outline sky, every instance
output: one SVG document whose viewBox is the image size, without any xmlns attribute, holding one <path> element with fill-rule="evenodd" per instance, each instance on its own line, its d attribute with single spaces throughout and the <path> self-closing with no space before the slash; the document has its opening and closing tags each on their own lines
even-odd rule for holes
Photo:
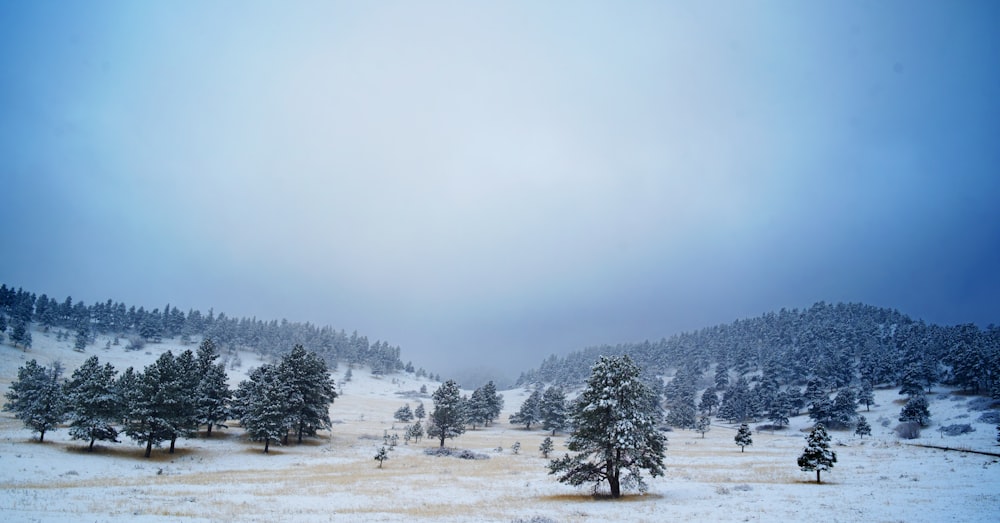
<svg viewBox="0 0 1000 523">
<path fill-rule="evenodd" d="M 0 222 L 3 226 L 0 282 L 58 298 L 221 311 L 230 316 L 310 321 L 400 345 L 404 359 L 444 375 L 476 369 L 513 374 L 538 365 L 544 357 L 599 344 L 659 339 L 677 333 L 816 302 L 860 302 L 892 308 L 932 323 L 1000 323 L 1000 31 L 1000 4 L 991 1 L 411 2 L 86 1 L 0 1 Z"/>
</svg>

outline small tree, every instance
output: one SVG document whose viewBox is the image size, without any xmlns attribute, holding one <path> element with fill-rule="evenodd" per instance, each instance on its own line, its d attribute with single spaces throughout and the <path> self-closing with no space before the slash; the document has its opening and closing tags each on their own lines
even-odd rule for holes
<svg viewBox="0 0 1000 523">
<path fill-rule="evenodd" d="M 423 403 L 421 402 L 416 407 L 413 412 L 414 417 L 418 420 L 423 420 L 426 416 L 426 412 Z"/>
<path fill-rule="evenodd" d="M 857 424 L 855 431 L 855 434 L 862 438 L 866 435 L 871 435 L 872 431 L 870 424 L 866 420 L 865 416 L 859 416 Z"/>
<path fill-rule="evenodd" d="M 548 458 L 550 453 L 554 450 L 554 445 L 551 437 L 546 436 L 540 445 L 539 450 L 544 458 Z M 1000 430 L 1000 427 L 997 429 Z"/>
<path fill-rule="evenodd" d="M 836 453 L 830 450 L 830 438 L 822 424 L 818 424 L 810 433 L 807 437 L 807 445 L 802 454 L 797 461 L 802 471 L 816 471 L 816 478 L 817 484 L 821 482 L 820 475 L 821 471 L 831 469 L 837 461 Z"/>
<path fill-rule="evenodd" d="M 912 421 L 920 425 L 920 427 L 926 427 L 929 422 L 930 418 L 927 399 L 923 394 L 919 394 L 911 396 L 903 408 L 900 415 L 899 421 L 903 422 Z"/>
<path fill-rule="evenodd" d="M 858 400 L 859 404 L 863 404 L 866 408 L 866 412 L 870 412 L 870 407 L 874 402 L 874 393 L 873 388 L 871 382 L 865 381 L 862 386 L 859 392 L 858 396 Z"/>
<path fill-rule="evenodd" d="M 736 443 L 741 449 L 741 453 L 744 452 L 745 447 L 752 445 L 752 434 L 750 429 L 748 425 L 744 423 L 740 426 L 736 435 L 734 439 Z"/>
<path fill-rule="evenodd" d="M 714 408 L 718 406 L 719 403 L 715 387 L 708 387 L 703 393 L 699 405 L 699 411 L 710 416 Z"/>
<path fill-rule="evenodd" d="M 706 433 L 710 430 L 710 418 L 707 414 L 699 417 L 696 423 L 695 427 L 695 431 L 701 434 L 703 439 Z"/>
<path fill-rule="evenodd" d="M 39 433 L 39 442 L 43 442 L 45 433 L 56 428 L 65 419 L 65 398 L 61 376 L 63 367 L 57 361 L 50 367 L 40 365 L 33 359 L 18 369 L 18 379 L 10 384 L 10 389 L 5 395 L 7 402 L 3 407 L 4 411 L 14 412 L 16 418 L 22 421 L 25 427 Z"/>
<path fill-rule="evenodd" d="M 384 461 L 389 459 L 389 454 L 385 446 L 381 446 L 374 457 L 374 459 L 379 462 L 378 468 L 382 468 Z"/>
<path fill-rule="evenodd" d="M 242 425 L 252 441 L 265 441 L 264 454 L 268 453 L 271 442 L 280 443 L 282 437 L 286 436 L 289 426 L 289 414 L 284 400 L 288 394 L 288 387 L 282 383 L 280 373 L 275 365 L 266 364 L 252 370 L 247 379 L 239 384 L 234 397 L 234 409 Z"/>
<path fill-rule="evenodd" d="M 579 454 L 550 461 L 548 473 L 558 475 L 558 481 L 576 486 L 593 482 L 595 492 L 606 480 L 613 498 L 620 498 L 622 488 L 636 487 L 641 493 L 647 489 L 640 472 L 646 469 L 653 477 L 662 476 L 666 438 L 658 430 L 657 425 L 661 418 L 658 403 L 651 388 L 640 379 L 640 368 L 626 355 L 616 357 L 600 357 L 594 366 L 586 388 L 573 404 L 571 419 L 574 429 L 569 439 L 568 449 Z"/>
<path fill-rule="evenodd" d="M 422 426 L 419 420 L 407 428 L 407 434 L 415 443 L 419 443 L 420 439 L 424 436 L 424 430 Z"/>
<path fill-rule="evenodd" d="M 521 442 L 517 441 L 511 446 L 512 453 L 516 455 L 519 454 L 519 451 L 521 447 Z"/>
<path fill-rule="evenodd" d="M 526 429 L 530 430 L 531 424 L 541 421 L 541 408 L 542 394 L 536 389 L 522 404 L 518 412 L 508 417 L 511 424 L 524 424 Z"/>
<path fill-rule="evenodd" d="M 565 394 L 562 388 L 558 386 L 552 386 L 544 391 L 539 409 L 543 428 L 552 431 L 552 435 L 555 435 L 556 431 L 565 429 L 567 421 L 567 410 Z"/>
<path fill-rule="evenodd" d="M 408 404 L 404 404 L 404 405 L 395 411 L 394 415 L 394 419 L 403 423 L 407 423 L 413 420 L 413 414 L 411 409 Z"/>
<path fill-rule="evenodd" d="M 458 384 L 452 380 L 448 380 L 439 387 L 432 396 L 436 407 L 430 416 L 430 423 L 427 429 L 427 436 L 439 438 L 440 448 L 444 446 L 445 439 L 451 439 L 465 432 L 465 425 L 466 419 L 463 402 Z"/>
</svg>

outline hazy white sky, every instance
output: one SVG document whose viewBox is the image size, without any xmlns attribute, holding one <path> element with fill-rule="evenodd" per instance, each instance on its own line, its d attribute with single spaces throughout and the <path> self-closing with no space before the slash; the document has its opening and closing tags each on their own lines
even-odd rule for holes
<svg viewBox="0 0 1000 523">
<path fill-rule="evenodd" d="M 1000 143 L 1000 8 L 993 2 L 410 2 L 0 2 L 0 166 L 5 204 L 0 209 L 5 236 L 0 279 L 10 285 L 91 302 L 111 298 L 150 307 L 175 306 L 334 325 L 402 346 L 405 358 L 443 373 L 471 363 L 519 370 L 535 365 L 546 355 L 590 345 L 662 337 L 784 307 L 806 307 L 816 301 L 865 301 L 938 323 L 993 322 L 1000 316 Z"/>
</svg>

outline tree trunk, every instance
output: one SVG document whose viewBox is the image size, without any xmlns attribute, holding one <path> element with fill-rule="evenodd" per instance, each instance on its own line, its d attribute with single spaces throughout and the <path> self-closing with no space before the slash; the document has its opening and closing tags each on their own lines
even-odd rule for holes
<svg viewBox="0 0 1000 523">
<path fill-rule="evenodd" d="M 212 423 L 208 423 L 207 428 L 207 437 L 211 437 L 213 424 Z"/>
<path fill-rule="evenodd" d="M 153 442 L 152 436 L 151 436 L 147 439 L 147 443 L 145 452 L 144 457 L 148 459 L 151 455 L 152 446 Z"/>
<path fill-rule="evenodd" d="M 440 437 L 440 447 L 443 448 L 445 440 L 445 436 L 442 431 L 442 435 Z"/>
<path fill-rule="evenodd" d="M 91 438 L 88 450 L 90 452 L 94 451 L 93 450 L 94 445 L 95 441 L 95 438 Z"/>
<path fill-rule="evenodd" d="M 741 446 L 741 453 L 743 453 L 745 448 L 746 447 Z"/>
<path fill-rule="evenodd" d="M 171 441 L 169 449 L 169 453 L 173 455 L 175 448 L 175 443 L 177 436 L 173 435 L 171 439 Z"/>
<path fill-rule="evenodd" d="M 297 444 L 301 444 L 303 439 L 303 435 L 304 427 L 302 422 L 300 422 L 298 427 L 297 434 Z"/>
<path fill-rule="evenodd" d="M 39 442 L 44 442 L 44 440 L 45 430 L 41 430 L 40 433 Z"/>
<path fill-rule="evenodd" d="M 266 438 L 268 439 L 265 439 L 265 447 L 263 452 L 266 454 L 268 453 L 269 449 L 269 444 L 270 438 Z"/>
<path fill-rule="evenodd" d="M 816 473 L 817 479 L 817 483 L 821 483 L 820 479 L 820 475 L 821 471 L 819 470 L 817 470 Z"/>
</svg>

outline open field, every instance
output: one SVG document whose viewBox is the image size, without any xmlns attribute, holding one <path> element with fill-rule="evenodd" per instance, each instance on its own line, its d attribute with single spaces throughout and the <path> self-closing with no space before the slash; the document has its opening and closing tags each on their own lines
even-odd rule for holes
<svg viewBox="0 0 1000 523">
<path fill-rule="evenodd" d="M 916 447 L 897 440 L 891 431 L 900 407 L 894 390 L 877 391 L 877 406 L 864 413 L 873 427 L 874 437 L 861 440 L 846 432 L 831 432 L 839 461 L 817 486 L 814 473 L 798 471 L 795 461 L 804 445 L 805 416 L 793 417 L 792 428 L 778 433 L 754 433 L 754 444 L 743 453 L 733 442 L 734 428 L 715 424 L 704 438 L 690 430 L 669 433 L 666 476 L 650 480 L 650 492 L 615 500 L 593 498 L 589 492 L 555 482 L 537 449 L 545 433 L 515 428 L 505 421 L 527 396 L 523 390 L 504 391 L 506 407 L 500 423 L 466 433 L 448 444 L 491 456 L 477 461 L 423 455 L 423 450 L 437 445 L 436 440 L 398 446 L 381 470 L 373 457 L 385 431 L 394 431 L 392 413 L 405 402 L 417 405 L 411 393 L 425 383 L 432 392 L 436 384 L 406 376 L 375 378 L 359 368 L 331 409 L 334 430 L 300 445 L 275 447 L 265 456 L 261 444 L 248 442 L 238 427 L 180 442 L 175 455 L 158 448 L 150 459 L 142 458 L 142 448 L 128 439 L 119 444 L 100 444 L 91 454 L 63 428 L 47 434 L 42 445 L 7 412 L 0 416 L 0 510 L 7 521 L 268 521 L 295 519 L 303 521 L 684 521 L 994 521 L 1000 510 L 1000 458 Z M 981 413 L 966 409 L 969 398 L 938 388 L 930 399 L 934 424 L 915 442 L 996 452 L 994 426 L 975 421 Z M 27 353 L 5 344 L 0 347 L 0 388 L 5 392 L 20 365 L 32 357 L 46 363 L 59 358 L 70 373 L 85 357 L 43 333 L 35 333 L 36 347 Z M 177 347 L 166 342 L 136 353 L 125 353 L 119 348 L 90 350 L 119 368 L 151 362 L 160 351 Z M 935 430 L 940 423 L 973 423 L 975 433 L 944 438 Z M 244 353 L 241 368 L 230 371 L 233 385 L 259 360 Z M 564 437 L 555 437 L 557 453 L 562 453 Z M 515 440 L 522 444 L 517 456 L 510 449 Z M 879 418 L 893 420 L 884 427 Z"/>
</svg>

